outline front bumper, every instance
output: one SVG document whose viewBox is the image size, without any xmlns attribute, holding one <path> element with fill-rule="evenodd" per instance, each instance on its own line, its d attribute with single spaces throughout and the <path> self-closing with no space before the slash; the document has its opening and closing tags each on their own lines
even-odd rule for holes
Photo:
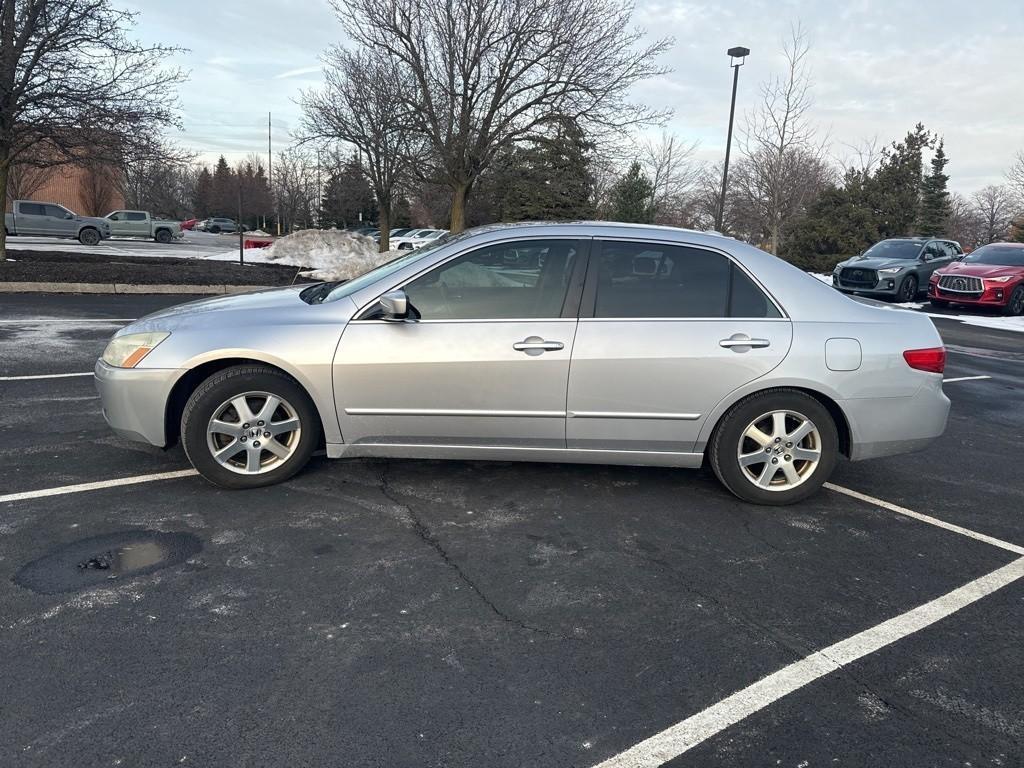
<svg viewBox="0 0 1024 768">
<path fill-rule="evenodd" d="M 867 287 L 857 284 L 851 284 L 841 281 L 838 276 L 833 272 L 833 286 L 839 291 L 847 294 L 866 295 L 878 295 L 896 297 L 899 287 L 903 277 L 899 275 L 892 277 L 883 275 L 879 277 L 877 284 L 872 287 Z"/>
<path fill-rule="evenodd" d="M 915 394 L 908 397 L 872 398 L 843 400 L 839 404 L 848 419 L 852 431 L 851 460 L 857 460 L 876 458 L 922 450 L 945 432 L 951 402 L 942 391 L 942 375 L 921 373 L 927 378 Z"/>
<path fill-rule="evenodd" d="M 927 294 L 929 298 L 947 302 L 967 305 L 998 308 L 1003 308 L 1009 303 L 1010 297 L 1015 287 L 1012 283 L 1004 285 L 991 286 L 986 283 L 982 293 L 966 293 L 946 290 L 938 287 L 936 282 L 930 282 Z"/>
<path fill-rule="evenodd" d="M 94 372 L 96 387 L 101 399 L 104 418 L 115 433 L 127 439 L 162 447 L 167 445 L 165 422 L 166 406 L 172 389 L 182 372 L 176 369 L 135 369 L 115 368 L 98 359 Z"/>
</svg>

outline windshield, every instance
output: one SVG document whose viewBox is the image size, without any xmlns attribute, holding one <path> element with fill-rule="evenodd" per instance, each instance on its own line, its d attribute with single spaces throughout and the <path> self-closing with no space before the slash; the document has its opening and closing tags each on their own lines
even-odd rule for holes
<svg viewBox="0 0 1024 768">
<path fill-rule="evenodd" d="M 1024 267 L 1024 246 L 1004 245 L 993 245 L 989 244 L 976 250 L 965 257 L 963 262 L 978 264 Z"/>
<path fill-rule="evenodd" d="M 407 265 L 416 261 L 435 250 L 451 242 L 453 238 L 441 237 L 427 245 L 391 260 L 359 276 L 340 284 L 325 297 L 323 301 L 333 301 L 345 296 L 349 296 L 365 287 L 398 271 Z"/>
<path fill-rule="evenodd" d="M 924 243 L 910 240 L 887 240 L 877 243 L 865 252 L 864 256 L 870 258 L 897 259 L 911 260 L 917 258 Z"/>
</svg>

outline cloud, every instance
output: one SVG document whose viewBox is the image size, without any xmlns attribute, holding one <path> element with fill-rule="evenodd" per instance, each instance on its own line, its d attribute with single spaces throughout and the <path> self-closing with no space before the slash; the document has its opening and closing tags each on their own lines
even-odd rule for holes
<svg viewBox="0 0 1024 768">
<path fill-rule="evenodd" d="M 273 79 L 280 80 L 312 74 L 319 74 L 322 69 L 320 65 L 313 65 L 315 66 L 310 66 L 293 69 L 283 72 L 274 76 Z"/>
</svg>

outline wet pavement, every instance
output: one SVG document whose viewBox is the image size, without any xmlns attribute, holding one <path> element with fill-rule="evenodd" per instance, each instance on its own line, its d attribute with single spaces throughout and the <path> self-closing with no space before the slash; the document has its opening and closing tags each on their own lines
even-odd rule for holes
<svg viewBox="0 0 1024 768">
<path fill-rule="evenodd" d="M 808 654 L 925 603 L 1014 560 L 1012 553 L 829 491 L 797 507 L 773 509 L 741 504 L 704 472 L 646 468 L 467 462 L 330 461 L 320 458 L 287 485 L 243 493 L 218 490 L 196 477 L 0 503 L 0 675 L 14 696 L 0 702 L 0 766 L 107 765 L 592 766 Z M 673 766 L 1008 766 L 1024 764 L 1022 625 L 1024 584 L 1017 582 L 934 625 L 800 689 L 668 763 Z M 948 433 L 927 453 L 838 467 L 833 482 L 1022 545 L 1019 445 L 1024 407 L 1024 367 L 1011 359 L 951 354 L 947 376 L 992 375 L 993 379 L 946 386 L 954 405 Z M 188 467 L 179 449 L 165 452 L 121 441 L 105 430 L 89 379 L 0 382 L 0 494 Z M 1012 339 L 941 325 L 960 347 L 1012 351 Z M 38 298 L 40 314 L 96 314 L 100 303 Z M 88 351 L 37 361 L 58 372 L 78 370 Z M 104 306 L 107 318 L 137 316 L 145 306 Z M 34 357 L 18 350 L 18 371 L 33 372 Z M 6 363 L 11 346 L 0 340 L 0 362 Z"/>
</svg>

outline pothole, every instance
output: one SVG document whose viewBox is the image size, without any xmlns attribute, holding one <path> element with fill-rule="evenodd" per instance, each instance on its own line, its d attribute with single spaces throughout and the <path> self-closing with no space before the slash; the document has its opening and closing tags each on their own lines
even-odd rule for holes
<svg viewBox="0 0 1024 768">
<path fill-rule="evenodd" d="M 184 562 L 202 550 L 201 541 L 191 533 L 168 533 L 145 530 L 113 533 L 72 542 L 22 567 L 12 580 L 20 586 L 44 594 L 52 594 L 82 590 L 121 579 L 144 575 Z"/>
</svg>

